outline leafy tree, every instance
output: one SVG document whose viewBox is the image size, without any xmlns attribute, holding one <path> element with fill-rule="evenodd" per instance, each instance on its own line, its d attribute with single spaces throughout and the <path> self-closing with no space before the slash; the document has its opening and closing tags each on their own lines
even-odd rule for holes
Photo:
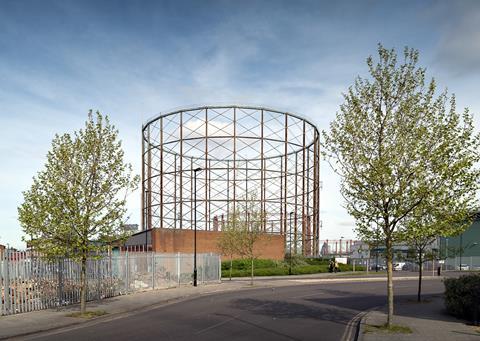
<svg viewBox="0 0 480 341">
<path fill-rule="evenodd" d="M 458 190 L 459 184 L 453 184 L 449 187 L 443 189 L 448 190 L 441 199 L 440 195 L 435 196 L 435 201 L 431 202 L 425 200 L 413 210 L 412 215 L 405 220 L 403 224 L 404 239 L 411 248 L 410 257 L 419 267 L 419 273 L 417 297 L 417 302 L 421 301 L 423 265 L 426 261 L 432 261 L 438 258 L 431 246 L 440 236 L 446 237 L 456 235 L 463 232 L 473 221 L 473 217 L 472 212 L 475 212 L 476 201 L 475 197 L 476 189 L 476 184 L 472 183 L 462 183 L 462 190 Z M 471 186 L 470 190 L 467 189 L 467 184 Z M 456 193 L 463 193 L 457 197 Z"/>
<path fill-rule="evenodd" d="M 254 260 L 258 257 L 256 245 L 261 236 L 266 236 L 261 229 L 264 216 L 261 209 L 258 205 L 255 194 L 251 194 L 249 198 L 247 195 L 245 202 L 236 209 L 230 216 L 232 228 L 235 230 L 236 246 L 236 252 L 243 258 L 249 260 L 251 267 L 251 285 L 253 285 L 254 277 Z"/>
<path fill-rule="evenodd" d="M 227 255 L 230 259 L 230 263 L 229 276 L 231 281 L 232 275 L 233 259 L 234 255 L 240 254 L 239 247 L 241 234 L 239 233 L 241 224 L 239 217 L 239 213 L 234 211 L 230 214 L 225 226 L 223 226 L 217 245 L 222 254 Z"/>
<path fill-rule="evenodd" d="M 85 313 L 87 286 L 86 271 L 88 258 L 106 250 L 111 241 L 123 235 L 122 221 L 126 208 L 126 195 L 136 189 L 140 177 L 132 175 L 132 166 L 124 162 L 124 155 L 117 131 L 106 116 L 102 116 L 98 111 L 95 115 L 90 111 L 84 128 L 73 134 L 56 135 L 52 142 L 52 149 L 48 152 L 45 167 L 34 177 L 32 187 L 23 193 L 24 201 L 18 209 L 20 222 L 26 235 L 31 237 L 32 246 L 47 257 L 67 256 L 81 263 L 81 313 Z"/>
<path fill-rule="evenodd" d="M 454 95 L 449 98 L 445 91 L 437 96 L 435 80 L 425 83 L 425 69 L 417 67 L 419 52 L 405 47 L 403 63 L 398 64 L 395 50 L 390 50 L 378 45 L 379 60 L 376 64 L 371 56 L 367 60 L 370 78 L 357 78 L 344 97 L 344 102 L 331 125 L 329 133 L 324 132 L 323 154 L 333 168 L 341 177 L 341 192 L 346 202 L 347 211 L 356 219 L 356 232 L 364 239 L 371 239 L 376 230 L 371 226 L 379 226 L 381 240 L 385 247 L 387 266 L 388 317 L 386 325 L 391 326 L 393 315 L 393 284 L 392 275 L 393 244 L 404 239 L 403 223 L 423 202 L 429 200 L 433 203 L 436 194 L 448 192 L 445 188 L 456 182 L 459 193 L 451 200 L 456 201 L 463 191 L 468 191 L 478 183 L 478 172 L 472 168 L 478 159 L 476 152 L 480 139 L 474 135 L 472 118 L 467 109 L 461 114 L 457 114 Z"/>
</svg>

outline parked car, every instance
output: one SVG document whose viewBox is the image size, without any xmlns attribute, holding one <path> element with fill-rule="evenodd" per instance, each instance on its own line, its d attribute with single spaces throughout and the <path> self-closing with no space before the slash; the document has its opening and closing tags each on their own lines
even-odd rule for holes
<svg viewBox="0 0 480 341">
<path fill-rule="evenodd" d="M 403 265 L 402 270 L 405 271 L 414 271 L 418 270 L 417 266 L 415 266 L 417 265 L 411 262 L 407 262 Z"/>
<path fill-rule="evenodd" d="M 405 262 L 397 262 L 399 263 L 394 263 L 393 266 L 393 270 L 395 271 L 399 271 L 403 270 L 403 269 L 406 264 Z"/>
<path fill-rule="evenodd" d="M 457 270 L 466 271 L 466 270 L 470 270 L 470 269 L 469 265 L 465 264 L 459 264 L 461 265 L 457 266 Z"/>
<path fill-rule="evenodd" d="M 387 269 L 386 265 L 384 265 L 378 264 L 378 271 L 387 270 Z M 377 265 L 374 264 L 370 266 L 370 270 L 375 271 L 376 271 L 376 269 Z"/>
</svg>

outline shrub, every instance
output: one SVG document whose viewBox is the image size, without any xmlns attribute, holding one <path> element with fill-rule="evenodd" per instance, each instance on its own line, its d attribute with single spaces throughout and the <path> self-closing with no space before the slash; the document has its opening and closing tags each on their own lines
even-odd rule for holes
<svg viewBox="0 0 480 341">
<path fill-rule="evenodd" d="M 306 274 L 321 273 L 328 272 L 328 265 L 306 265 L 302 266 L 299 266 L 292 269 L 292 274 Z"/>
<path fill-rule="evenodd" d="M 314 258 L 306 258 L 305 261 L 307 264 L 312 265 L 326 265 L 328 266 L 330 259 Z"/>
<path fill-rule="evenodd" d="M 445 290 L 445 305 L 448 312 L 457 317 L 472 320 L 475 318 L 478 323 L 480 304 L 480 274 L 474 274 L 470 275 L 465 275 L 458 278 L 449 278 L 444 280 Z"/>
<path fill-rule="evenodd" d="M 254 275 L 257 276 L 268 276 L 287 275 L 289 270 L 281 267 L 276 267 L 278 268 L 265 268 L 255 269 L 254 267 Z M 237 269 L 233 269 L 232 272 L 232 277 L 249 277 L 251 273 L 249 269 L 243 269 L 241 270 Z M 222 272 L 222 277 L 229 277 L 229 270 L 225 270 L 223 271 Z"/>
<path fill-rule="evenodd" d="M 290 266 L 290 262 L 293 268 L 294 265 L 295 267 L 298 266 L 308 265 L 307 261 L 306 263 L 306 258 L 302 255 L 298 254 L 294 254 L 290 255 L 291 254 L 287 252 L 284 257 L 284 263 L 288 266 Z"/>
<path fill-rule="evenodd" d="M 254 259 L 254 269 L 267 268 L 273 268 L 283 266 L 283 262 L 269 259 Z M 232 263 L 232 270 L 249 270 L 251 266 L 250 260 L 244 259 L 235 259 Z M 222 261 L 222 270 L 230 270 L 230 260 Z"/>
</svg>

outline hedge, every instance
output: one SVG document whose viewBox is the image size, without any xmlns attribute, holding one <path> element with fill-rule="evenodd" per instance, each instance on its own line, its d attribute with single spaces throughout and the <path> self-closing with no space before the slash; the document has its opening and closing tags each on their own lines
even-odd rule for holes
<svg viewBox="0 0 480 341">
<path fill-rule="evenodd" d="M 445 290 L 445 305 L 448 312 L 457 317 L 471 320 L 477 323 L 480 317 L 480 274 L 472 274 L 470 275 L 465 275 L 458 278 L 448 278 L 444 280 Z"/>
<path fill-rule="evenodd" d="M 254 259 L 254 268 L 258 269 L 263 268 L 274 268 L 283 266 L 283 261 L 277 261 L 269 259 Z M 232 270 L 245 270 L 250 269 L 251 265 L 250 260 L 244 259 L 236 259 L 232 261 Z M 222 270 L 230 270 L 230 260 L 223 260 L 222 263 Z"/>
</svg>

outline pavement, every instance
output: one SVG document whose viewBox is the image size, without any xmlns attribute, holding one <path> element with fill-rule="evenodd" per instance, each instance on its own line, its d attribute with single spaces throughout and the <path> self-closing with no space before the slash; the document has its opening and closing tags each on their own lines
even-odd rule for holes
<svg viewBox="0 0 480 341">
<path fill-rule="evenodd" d="M 87 306 L 87 310 L 104 310 L 107 314 L 103 316 L 88 320 L 66 316 L 72 312 L 77 312 L 79 308 L 77 305 L 0 317 L 0 340 L 26 336 L 34 334 L 73 326 L 94 321 L 103 321 L 129 315 L 186 300 L 196 297 L 211 295 L 216 293 L 252 289 L 248 282 L 250 278 L 238 278 L 231 281 L 225 279 L 222 283 L 197 286 L 199 287 L 185 286 L 177 288 L 148 291 L 91 302 Z M 350 282 L 359 281 L 365 282 L 370 281 L 386 281 L 385 274 L 372 274 L 367 277 L 365 273 L 353 274 L 340 273 L 336 274 L 321 274 L 298 276 L 286 276 L 271 278 L 255 278 L 255 284 L 253 288 L 264 288 L 280 286 L 305 285 L 320 283 Z M 460 328 L 461 323 L 457 322 L 457 328 L 449 327 L 456 336 L 469 337 L 475 336 L 470 327 Z M 381 312 L 369 313 L 364 322 L 368 324 L 381 320 Z M 397 273 L 394 280 L 416 280 L 415 274 Z M 366 340 L 373 340 L 382 339 L 382 335 L 369 334 L 365 334 Z M 397 317 L 417 321 L 415 317 L 408 314 L 401 315 Z M 416 333 L 424 330 L 413 323 L 412 329 Z M 439 326 L 432 326 L 437 321 L 429 320 L 429 327 L 438 330 Z M 397 308 L 399 312 L 403 309 L 399 304 Z M 446 322 L 444 317 L 438 324 Z M 399 324 L 405 324 L 403 320 L 399 320 Z M 480 340 L 480 336 L 475 339 Z"/>
<path fill-rule="evenodd" d="M 358 340 L 365 341 L 389 340 L 390 341 L 416 340 L 427 341 L 452 340 L 465 341 L 469 340 L 474 341 L 480 341 L 480 327 L 476 327 L 468 324 L 467 321 L 460 320 L 447 314 L 445 309 L 442 295 L 428 296 L 424 297 L 424 302 L 418 303 L 415 299 L 397 301 L 394 307 L 395 311 L 393 323 L 397 325 L 409 327 L 413 333 L 389 333 L 373 330 L 370 326 L 379 326 L 385 324 L 387 319 L 386 306 L 366 313 L 361 320 L 359 331 Z"/>
</svg>

